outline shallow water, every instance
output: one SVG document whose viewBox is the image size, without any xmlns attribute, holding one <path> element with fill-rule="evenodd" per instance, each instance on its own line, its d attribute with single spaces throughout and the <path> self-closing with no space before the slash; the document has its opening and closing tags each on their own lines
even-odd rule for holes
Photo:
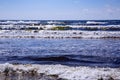
<svg viewBox="0 0 120 80">
<path fill-rule="evenodd" d="M 120 40 L 118 39 L 0 39 L 0 63 L 5 63 L 7 62 L 12 63 L 33 64 L 60 64 L 74 66 L 90 66 L 109 67 L 120 67 Z"/>
<path fill-rule="evenodd" d="M 47 75 L 43 73 L 39 73 L 31 71 L 26 72 L 28 71 L 17 71 L 19 70 L 15 71 L 10 69 L 8 69 L 2 73 L 0 73 L 0 80 L 56 80 L 60 79 L 61 80 L 65 80 L 63 79 L 58 77 L 58 75 Z"/>
</svg>

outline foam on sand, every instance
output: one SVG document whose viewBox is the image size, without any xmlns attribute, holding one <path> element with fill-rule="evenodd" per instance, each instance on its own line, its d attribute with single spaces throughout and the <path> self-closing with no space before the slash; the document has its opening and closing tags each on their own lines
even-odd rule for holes
<svg viewBox="0 0 120 80">
<path fill-rule="evenodd" d="M 33 64 L 29 65 L 14 65 L 7 63 L 5 64 L 0 64 L 0 77 L 2 74 L 2 79 L 4 76 L 4 78 L 13 76 L 13 75 L 17 77 L 18 79 L 19 80 L 23 79 L 24 77 L 24 80 L 28 80 L 27 79 L 29 75 L 29 80 L 92 80 L 105 79 L 105 80 L 112 79 L 119 80 L 120 78 L 120 69 L 118 68 L 98 68 L 84 67 L 80 66 L 78 67 L 74 67 L 59 65 L 34 65 L 36 64 L 32 65 Z M 30 79 L 30 78 L 32 75 L 33 77 Z"/>
</svg>

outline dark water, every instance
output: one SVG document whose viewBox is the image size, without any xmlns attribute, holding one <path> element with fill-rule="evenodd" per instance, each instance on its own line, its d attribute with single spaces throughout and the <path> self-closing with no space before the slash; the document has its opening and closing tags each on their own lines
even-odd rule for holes
<svg viewBox="0 0 120 80">
<path fill-rule="evenodd" d="M 47 25 L 49 21 L 58 22 L 64 22 L 62 23 L 64 24 L 60 23 L 61 26 L 62 25 L 77 25 L 75 24 L 82 25 L 88 25 L 86 24 L 88 21 L 97 22 L 106 22 L 106 24 L 98 24 L 101 25 L 120 25 L 120 20 L 23 20 L 21 21 L 28 22 L 29 21 L 38 22 L 38 24 L 40 24 Z M 0 24 L 9 24 L 7 23 L 1 23 L 4 22 L 10 21 L 14 22 L 18 22 L 22 20 L 0 20 Z M 60 24 L 59 23 L 53 23 L 55 24 Z M 23 23 L 18 23 L 19 25 Z M 24 22 L 24 24 L 25 24 L 25 23 Z"/>
<path fill-rule="evenodd" d="M 118 39 L 0 39 L 0 63 L 7 63 L 5 62 L 13 63 L 32 64 L 60 64 L 74 66 L 90 66 L 109 67 L 120 67 L 120 40 Z"/>
</svg>

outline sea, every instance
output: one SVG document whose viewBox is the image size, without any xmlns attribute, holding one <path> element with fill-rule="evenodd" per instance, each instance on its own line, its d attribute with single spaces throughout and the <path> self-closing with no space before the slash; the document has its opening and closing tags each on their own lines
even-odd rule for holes
<svg viewBox="0 0 120 80">
<path fill-rule="evenodd" d="M 18 22 L 18 24 L 24 24 L 22 23 L 26 24 L 23 22 L 31 22 L 41 24 L 43 25 L 52 24 L 51 22 L 53 22 L 53 24 L 66 25 L 120 25 L 120 20 L 0 20 L 0 24 L 13 23 Z M 94 24 L 87 24 L 88 22 L 92 22 L 93 23 L 94 21 Z M 98 24 L 95 24 L 96 23 Z"/>
<path fill-rule="evenodd" d="M 120 40 L 118 39 L 0 39 L 0 63 L 4 63 L 21 64 L 59 64 L 73 66 L 82 66 L 101 67 L 120 67 Z"/>
<path fill-rule="evenodd" d="M 0 63 L 22 64 L 42 64 L 40 65 L 49 64 L 58 64 L 70 66 L 82 66 L 99 67 L 114 67 L 112 68 L 120 67 L 120 39 L 41 39 L 32 39 L 23 38 L 19 39 L 15 38 L 1 38 L 0 41 Z M 60 22 L 64 22 L 66 25 L 92 25 L 85 23 L 89 20 L 60 20 Z M 106 22 L 106 24 L 97 24 L 96 25 L 120 25 L 120 20 L 93 20 L 96 22 Z M 42 20 L 44 21 L 38 20 L 33 20 L 32 21 L 36 21 L 43 24 L 47 24 L 48 21 L 51 21 L 49 20 Z M 2 22 L 8 21 L 6 20 L 1 20 L 0 22 L 1 22 L 0 24 L 4 24 Z M 19 21 L 17 20 L 10 20 L 13 21 Z M 31 20 L 23 20 L 26 21 L 31 21 Z M 92 24 L 93 26 L 95 24 Z M 55 19 L 54 21 L 56 21 Z"/>
</svg>

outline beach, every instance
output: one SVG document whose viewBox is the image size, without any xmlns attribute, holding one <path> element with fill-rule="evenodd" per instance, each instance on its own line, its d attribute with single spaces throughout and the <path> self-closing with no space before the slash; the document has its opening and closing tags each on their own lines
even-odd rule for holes
<svg viewBox="0 0 120 80">
<path fill-rule="evenodd" d="M 0 0 L 0 80 L 120 80 L 120 0 Z"/>
<path fill-rule="evenodd" d="M 74 25 L 58 25 L 58 23 L 61 24 L 64 22 L 49 22 L 49 23 L 46 21 L 47 24 L 43 25 L 41 23 L 29 21 L 28 22 L 24 21 L 11 21 L 2 22 L 1 20 L 0 27 L 0 76 L 0 80 L 119 80 L 120 78 L 120 47 L 119 49 L 120 43 L 119 44 L 120 38 L 120 26 L 119 24 L 111 25 L 113 24 L 107 25 L 106 26 L 106 22 L 99 22 L 92 24 L 91 26 L 91 22 L 86 22 L 86 24 Z M 31 27 L 31 24 L 35 24 L 33 25 Z"/>
<path fill-rule="evenodd" d="M 118 68 L 100 68 L 94 67 L 96 68 L 88 67 L 83 67 L 81 66 L 77 67 L 73 67 L 61 65 L 38 65 L 34 64 L 34 65 L 29 64 L 23 65 L 14 64 L 14 65 L 7 63 L 3 64 L 0 64 L 0 74 L 1 78 L 0 80 L 17 80 L 15 79 L 20 80 L 119 80 L 120 78 L 120 69 Z M 12 77 L 13 76 L 15 77 Z"/>
</svg>

